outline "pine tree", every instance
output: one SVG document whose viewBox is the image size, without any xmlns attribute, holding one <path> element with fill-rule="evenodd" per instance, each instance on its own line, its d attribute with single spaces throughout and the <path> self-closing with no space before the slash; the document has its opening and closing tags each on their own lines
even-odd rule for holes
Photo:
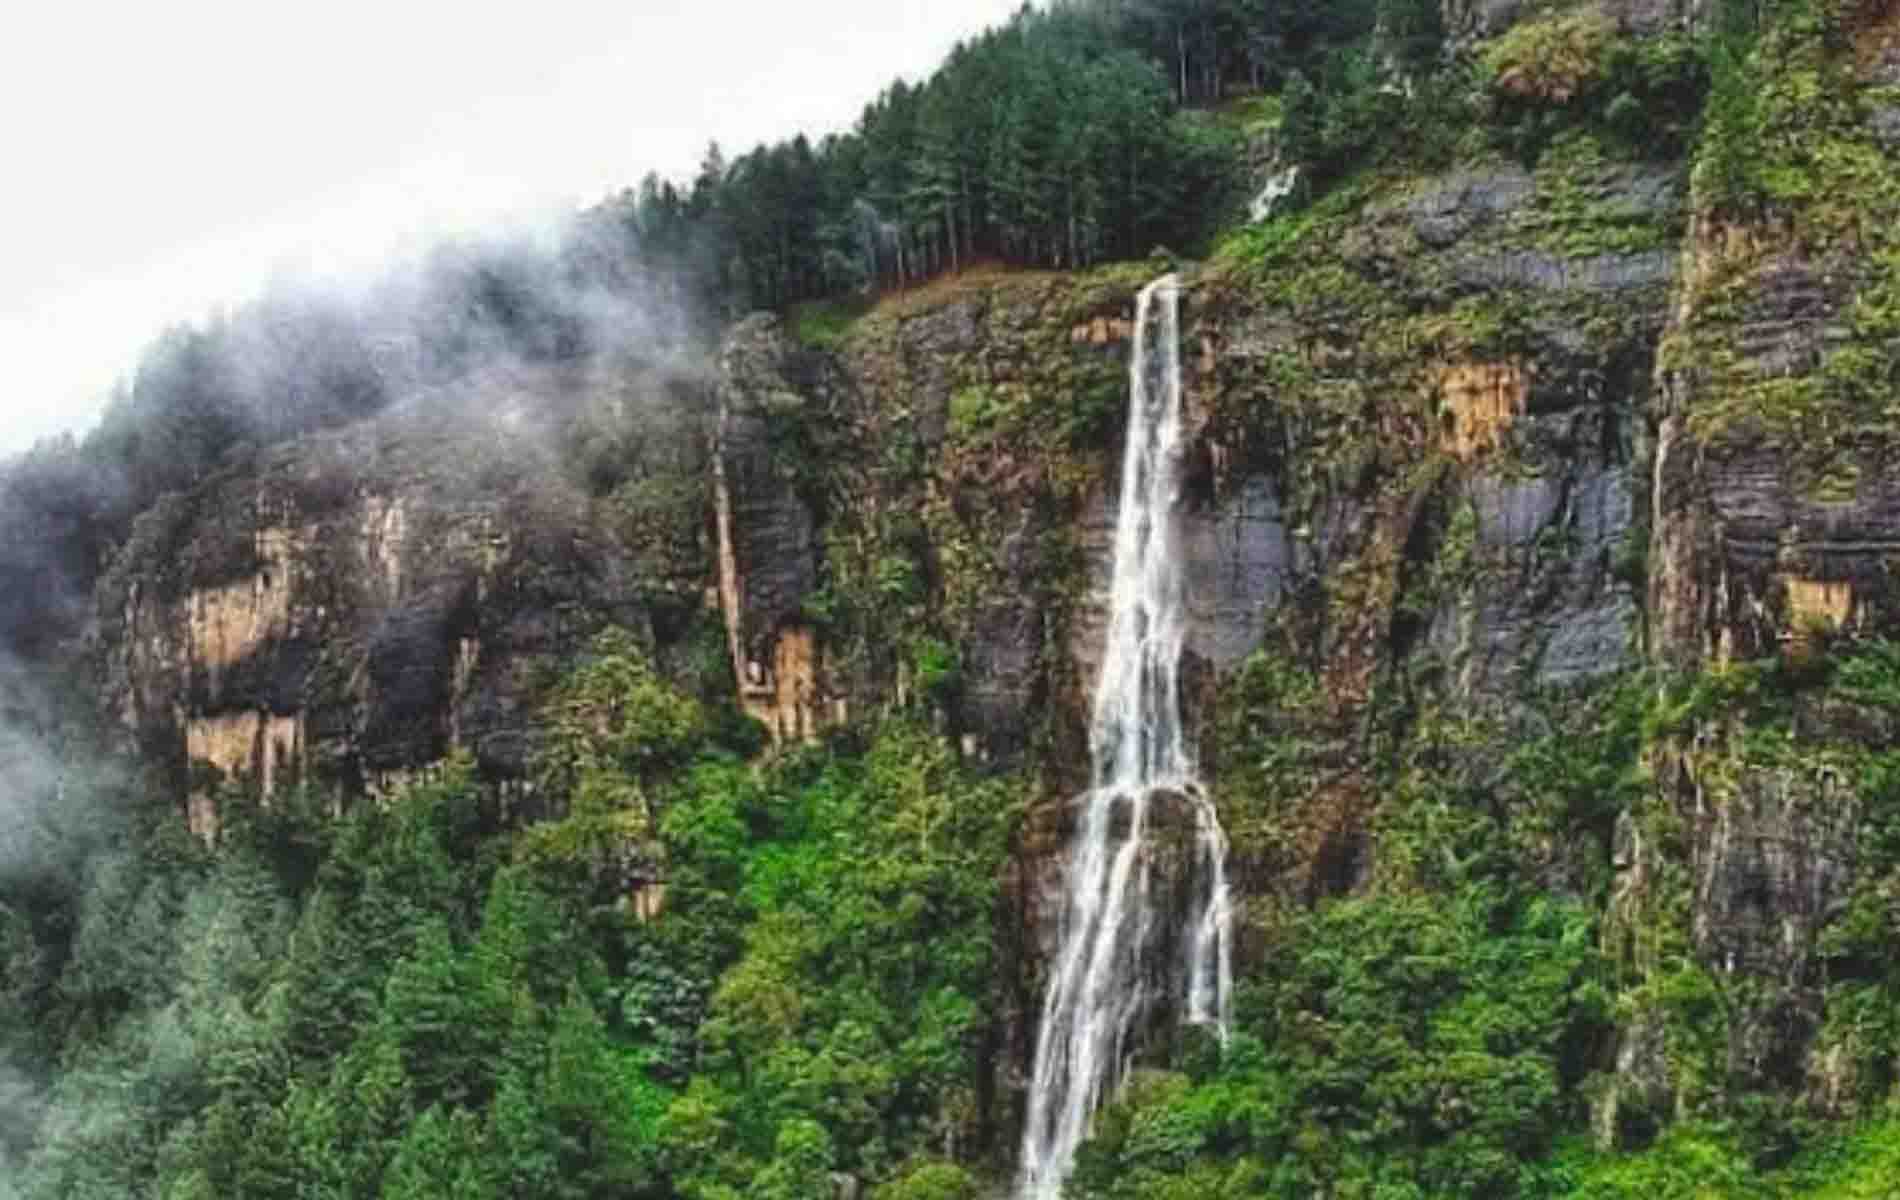
<svg viewBox="0 0 1900 1200">
<path fill-rule="evenodd" d="M 380 1022 L 400 1056 L 410 1095 L 417 1106 L 482 1104 L 492 1091 L 491 1071 L 498 1045 L 498 1035 L 468 962 L 457 950 L 440 920 L 424 924 L 412 953 L 395 966 L 386 985 Z"/>
<path fill-rule="evenodd" d="M 379 1194 L 384 1200 L 500 1200 L 502 1194 L 483 1175 L 480 1167 L 483 1149 L 480 1123 L 469 1111 L 431 1106 L 410 1124 L 384 1176 Z"/>
<path fill-rule="evenodd" d="M 625 1194 L 645 1185 L 654 1167 L 652 1149 L 643 1142 L 635 1122 L 635 1106 L 627 1070 L 608 1039 L 603 1021 L 577 989 L 572 989 L 556 1017 L 548 1048 L 544 1110 L 558 1142 L 563 1195 L 578 1200 L 599 1196 Z"/>
</svg>

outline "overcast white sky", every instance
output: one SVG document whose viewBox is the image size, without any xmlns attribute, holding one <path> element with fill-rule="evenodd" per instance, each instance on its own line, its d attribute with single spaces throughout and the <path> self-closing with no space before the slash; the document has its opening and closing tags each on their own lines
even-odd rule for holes
<svg viewBox="0 0 1900 1200">
<path fill-rule="evenodd" d="M 1007 18 L 1021 0 L 305 0 L 167 0 L 62 0 L 15 7 L 0 47 L 0 349 L 0 455 L 21 449 L 43 434 L 89 426 L 106 391 L 163 325 L 242 300 L 279 269 L 357 270 L 429 232 L 586 205 L 654 170 L 689 178 L 711 138 L 733 155 L 762 140 L 845 128 L 891 78 L 924 76 L 957 40 Z"/>
</svg>

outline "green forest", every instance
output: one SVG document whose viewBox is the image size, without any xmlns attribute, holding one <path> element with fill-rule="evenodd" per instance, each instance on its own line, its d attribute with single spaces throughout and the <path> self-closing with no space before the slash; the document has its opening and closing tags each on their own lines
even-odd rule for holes
<svg viewBox="0 0 1900 1200">
<path fill-rule="evenodd" d="M 657 679 L 629 638 L 604 634 L 551 695 L 543 770 L 563 816 L 516 829 L 462 761 L 452 761 L 384 804 L 360 804 L 340 820 L 310 791 L 263 809 L 241 799 L 215 852 L 186 835 L 164 795 L 121 778 L 97 787 L 123 824 L 103 839 L 80 828 L 40 828 L 42 873 L 10 880 L 4 927 L 11 1060 L 60 1064 L 59 1084 L 8 1137 L 6 1186 L 21 1197 L 807 1197 L 831 1195 L 836 1172 L 870 1181 L 874 1197 L 930 1200 L 995 1194 L 999 1143 L 978 1117 L 997 1025 L 995 905 L 1011 835 L 1031 794 L 1027 778 L 971 771 L 923 724 L 907 716 L 754 766 L 746 729 Z M 1430 1196 L 1855 1198 L 1887 1195 L 1900 1165 L 1900 1121 L 1827 1135 L 1745 1096 L 1728 1112 L 1671 1124 L 1640 1152 L 1593 1149 L 1582 1094 L 1619 970 L 1584 908 L 1529 887 L 1498 811 L 1398 762 L 1387 785 L 1414 792 L 1391 853 L 1413 863 L 1410 885 L 1319 905 L 1276 932 L 1270 968 L 1245 981 L 1231 1041 L 1194 1033 L 1104 1108 L 1065 1193 L 1080 1197 Z M 1644 728 L 1724 707 L 1757 709 L 1765 737 L 1817 691 L 1893 711 L 1900 694 L 1900 650 L 1883 642 L 1797 679 L 1766 668 L 1689 692 L 1623 680 L 1593 738 L 1526 745 L 1510 765 L 1517 786 L 1569 806 L 1604 806 L 1635 785 Z M 1221 735 L 1271 746 L 1298 683 L 1262 659 Z M 665 914 L 646 920 L 616 895 L 631 830 L 667 857 Z M 1689 971 L 1662 982 L 1697 1037 L 1719 1036 L 1721 999 Z M 1893 823 L 1900 766 L 1890 751 L 1861 758 Z M 1842 933 L 1875 941 L 1833 953 L 1883 956 L 1891 917 L 1871 911 Z M 1862 983 L 1857 1019 L 1895 1028 L 1895 991 Z M 1875 1039 L 1888 1081 L 1900 1063 L 1885 1037 Z"/>
<path fill-rule="evenodd" d="M 1243 904 L 1232 1032 L 1172 1029 L 1143 1046 L 1124 1086 L 1101 1107 L 1062 1194 L 1070 1200 L 1871 1200 L 1900 1194 L 1900 621 L 1874 601 L 1853 629 L 1792 600 L 1778 640 L 1735 635 L 1719 652 L 1669 655 L 1653 612 L 1630 659 L 1598 679 L 1510 681 L 1505 703 L 1461 692 L 1470 663 L 1434 658 L 1434 622 L 1470 621 L 1487 593 L 1558 591 L 1587 521 L 1551 525 L 1507 554 L 1481 537 L 1458 417 L 1413 403 L 1418 361 L 1556 363 L 1600 394 L 1655 373 L 1670 403 L 1603 430 L 1582 422 L 1540 436 L 1599 451 L 1639 482 L 1616 544 L 1586 549 L 1638 609 L 1721 555 L 1651 535 L 1665 526 L 1654 444 L 1685 429 L 1703 464 L 1763 454 L 1797 472 L 1811 532 L 1876 491 L 1900 422 L 1900 75 L 1855 75 L 1900 24 L 1874 0 L 1715 0 L 1638 37 L 1623 10 L 1595 3 L 1524 3 L 1507 29 L 1439 0 L 1068 0 L 961 43 L 927 80 L 892 83 L 850 128 L 730 156 L 717 145 L 693 181 L 646 179 L 581 215 L 558 248 L 468 238 L 357 298 L 273 295 L 149 347 L 97 428 L 0 464 L 0 1200 L 986 1200 L 1011 1195 L 1021 1126 L 1022 1021 L 1034 1023 L 1021 881 L 1040 818 L 1071 793 L 1087 748 L 1040 710 L 1019 754 L 972 754 L 975 653 L 958 640 L 1010 553 L 1079 576 L 1083 478 L 1114 477 L 1124 372 L 1118 359 L 1059 359 L 1029 337 L 971 353 L 997 374 L 961 379 L 927 440 L 910 408 L 867 435 L 825 375 L 902 357 L 875 340 L 972 278 L 1034 288 L 1060 354 L 1092 353 L 1089 335 L 1121 312 L 1095 299 L 1134 277 L 1204 266 L 1215 292 L 1268 334 L 1225 342 L 1252 389 L 1210 408 L 1222 454 L 1269 462 L 1286 480 L 1283 523 L 1301 546 L 1351 542 L 1315 496 L 1368 496 L 1364 546 L 1303 561 L 1264 636 L 1210 694 L 1200 740 L 1240 869 L 1260 881 Z M 645 630 L 606 623 L 529 687 L 536 739 L 511 778 L 459 750 L 374 793 L 225 772 L 144 746 L 98 696 L 114 559 L 190 521 L 204 480 L 243 477 L 276 447 L 322 439 L 500 373 L 619 371 L 679 404 L 686 434 L 650 415 L 548 400 L 546 451 L 580 506 L 643 548 Z M 774 396 L 762 421 L 788 491 L 814 496 L 826 558 L 796 617 L 843 645 L 848 634 L 899 679 L 886 702 L 782 744 L 742 704 L 719 619 L 700 606 L 720 522 L 695 450 L 723 430 L 706 364 L 740 317 L 768 310 L 827 403 Z M 1705 941 L 1707 896 L 1695 864 L 1711 808 L 1787 809 L 1805 835 L 1835 837 L 1823 799 L 1850 793 L 1851 865 L 1791 885 L 1831 897 L 1789 992 Z M 1427 238 L 1376 240 L 1391 214 L 1477 172 L 1522 181 L 1506 266 L 1547 261 L 1567 280 L 1647 255 L 1698 264 L 1647 351 L 1589 357 L 1634 322 L 1620 293 L 1493 292 L 1425 261 Z M 1794 294 L 1779 330 L 1825 326 L 1773 371 L 1749 376 L 1751 303 L 1769 287 L 1683 238 L 1784 253 L 1853 286 Z M 1618 206 L 1603 179 L 1688 195 L 1686 229 Z M 1264 166 L 1298 168 L 1298 189 L 1262 222 L 1247 219 Z M 1793 580 L 1800 530 L 1734 535 Z M 1313 795 L 1364 826 L 1336 845 L 1299 824 Z M 1798 1027 L 1820 1056 L 1784 1061 L 1743 1031 Z M 191 796 L 215 794 L 221 827 L 209 840 L 187 823 Z M 1046 526 L 996 515 L 1032 495 Z M 1498 476 L 1535 483 L 1534 446 Z M 1528 383 L 1519 421 L 1558 406 Z"/>
</svg>

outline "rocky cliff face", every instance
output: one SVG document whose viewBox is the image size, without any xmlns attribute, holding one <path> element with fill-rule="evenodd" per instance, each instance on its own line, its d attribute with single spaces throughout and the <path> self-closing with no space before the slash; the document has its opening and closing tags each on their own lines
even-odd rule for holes
<svg viewBox="0 0 1900 1200">
<path fill-rule="evenodd" d="M 1551 893 L 1600 905 L 1624 1013 L 1615 1039 L 1596 1049 L 1603 1137 L 1615 1140 L 1732 1087 L 1760 1088 L 1846 1113 L 1881 1084 L 1873 1053 L 1830 1015 L 1842 980 L 1871 970 L 1841 932 L 1848 914 L 1879 912 L 1900 869 L 1871 855 L 1855 754 L 1897 737 L 1879 708 L 1825 687 L 1796 686 L 1784 743 L 1764 750 L 1748 696 L 1655 725 L 1639 797 L 1561 798 L 1509 773 L 1514 752 L 1595 730 L 1619 689 L 1761 659 L 1798 672 L 1841 640 L 1895 629 L 1892 567 L 1900 509 L 1885 401 L 1855 392 L 1892 339 L 1888 269 L 1816 186 L 1790 225 L 1737 220 L 1690 161 L 1625 161 L 1583 137 L 1547 148 L 1533 170 L 1501 159 L 1366 182 L 1282 241 L 1187 269 L 1183 306 L 1192 442 L 1180 519 L 1190 608 L 1189 705 L 1246 896 L 1242 960 L 1260 961 L 1288 909 L 1393 879 L 1410 797 L 1435 786 L 1482 798 L 1515 858 Z M 711 386 L 636 388 L 600 380 L 521 380 L 270 450 L 147 513 L 97 597 L 106 700 L 167 760 L 250 777 L 267 793 L 297 779 L 334 780 L 359 793 L 461 747 L 499 780 L 528 775 L 538 695 L 582 640 L 609 623 L 633 629 L 675 677 L 732 697 L 784 742 L 897 707 L 923 707 L 969 757 L 1039 776 L 1044 803 L 1024 821 L 1011 881 L 998 1097 L 1019 1091 L 1072 799 L 1086 774 L 1085 705 L 1098 659 L 1133 295 L 1166 261 L 1068 275 L 979 272 L 886 300 L 835 343 L 803 345 L 778 317 L 750 317 L 729 332 Z M 1870 35 L 1812 50 L 1853 98 L 1832 134 L 1871 172 L 1892 140 L 1890 40 Z M 530 438 L 494 414 L 527 395 L 610 413 L 620 467 L 607 483 L 571 478 L 555 445 L 567 420 L 529 420 Z M 1611 8 L 1625 30 L 1664 33 L 1707 18 L 1699 4 L 1634 0 Z M 1451 27 L 1472 37 L 1500 31 L 1522 5 L 1449 4 Z M 1685 979 L 1724 998 L 1720 1027 L 1684 1013 Z M 215 832 L 213 791 L 199 786 L 193 827 Z"/>
<path fill-rule="evenodd" d="M 575 394 L 576 383 L 540 377 L 490 381 L 465 393 L 432 398 L 351 429 L 292 442 L 230 467 L 189 494 L 169 496 L 143 517 L 99 589 L 99 656 L 106 701 L 159 762 L 216 771 L 193 775 L 192 827 L 207 838 L 217 833 L 217 783 L 247 781 L 265 795 L 306 780 L 354 794 L 373 793 L 455 750 L 467 751 L 494 779 L 520 780 L 531 763 L 538 698 L 578 647 L 606 624 L 623 625 L 656 647 L 680 642 L 708 600 L 661 535 L 665 505 L 591 496 L 557 462 L 550 413 L 522 406 Z M 700 484 L 688 497 L 696 520 L 704 502 L 704 439 L 676 428 L 655 462 L 672 455 L 679 474 Z"/>
<path fill-rule="evenodd" d="M 1025 824 L 1013 891 L 1016 957 L 1000 987 L 1013 997 L 998 1095 L 1019 1088 L 1072 797 L 1087 773 L 1084 715 L 1100 648 L 1132 299 L 1157 262 L 1073 277 L 1022 275 L 960 280 L 882 307 L 835 347 L 803 347 L 772 317 L 741 322 L 725 342 L 715 387 L 671 400 L 675 436 L 615 496 L 697 476 L 701 540 L 669 558 L 651 550 L 654 513 L 616 506 L 564 475 L 543 431 L 526 438 L 458 403 L 275 449 L 148 516 L 99 597 L 110 695 L 127 720 L 171 760 L 249 776 L 267 792 L 304 777 L 361 790 L 463 748 L 499 779 L 522 779 L 533 753 L 533 705 L 558 665 L 603 624 L 622 624 L 681 665 L 715 608 L 739 701 L 784 741 L 896 705 L 925 704 L 968 755 L 1044 776 L 1048 807 Z M 1190 270 L 1183 304 L 1192 442 L 1182 538 L 1190 608 L 1189 699 L 1254 904 L 1295 904 L 1370 882 L 1381 809 L 1368 728 L 1398 677 L 1497 718 L 1497 736 L 1536 716 L 1536 695 L 1617 673 L 1638 655 L 1641 612 L 1623 560 L 1639 531 L 1645 481 L 1638 413 L 1668 309 L 1674 256 L 1657 250 L 1553 249 L 1550 210 L 1584 196 L 1594 220 L 1666 243 L 1680 222 L 1681 195 L 1669 171 L 1582 164 L 1539 175 L 1506 166 L 1409 181 L 1319 237 L 1302 265 Z M 1315 752 L 1274 794 L 1225 761 L 1242 749 L 1216 723 L 1244 666 L 1268 659 L 1314 677 L 1313 704 L 1290 714 Z M 212 791 L 200 786 L 193 825 L 215 831 Z M 558 387 L 515 380 L 513 399 Z"/>
<path fill-rule="evenodd" d="M 775 319 L 761 314 L 737 327 L 722 356 L 711 460 L 720 606 L 726 625 L 734 675 L 745 710 L 765 724 L 776 741 L 810 739 L 822 727 L 845 718 L 842 700 L 821 691 L 817 641 L 804 605 L 816 590 L 819 553 L 813 507 L 799 489 L 796 428 L 807 407 L 806 395 L 821 389 L 827 364 L 803 354 L 780 334 Z"/>
<path fill-rule="evenodd" d="M 1624 815 L 1618 860 L 1622 928 L 1671 929 L 1729 1000 L 1716 1068 L 1719 1082 L 1798 1095 L 1813 1112 L 1856 1112 L 1885 1086 L 1886 1060 L 1844 1014 L 1874 976 L 1858 958 L 1875 926 L 1859 926 L 1893 877 L 1871 761 L 1895 744 L 1881 707 L 1831 669 L 1830 658 L 1895 630 L 1891 545 L 1896 521 L 1889 394 L 1888 225 L 1895 210 L 1885 88 L 1892 82 L 1893 5 L 1829 6 L 1767 34 L 1749 66 L 1750 119 L 1764 129 L 1803 127 L 1799 165 L 1764 148 L 1759 169 L 1780 172 L 1786 192 L 1762 207 L 1759 179 L 1708 150 L 1697 169 L 1697 217 L 1683 248 L 1683 273 L 1652 400 L 1657 431 L 1647 609 L 1653 656 L 1673 669 L 1695 671 L 1753 662 L 1777 663 L 1787 696 L 1775 713 L 1756 698 L 1731 698 L 1702 711 L 1650 748 L 1657 787 L 1649 802 Z M 1656 1004 L 1638 1003 L 1618 1057 L 1628 1088 L 1611 1095 L 1652 1107 L 1693 1107 L 1709 1084 L 1680 1068 L 1685 1031 Z M 1830 101 L 1811 105 L 1793 97 L 1793 80 L 1816 84 Z"/>
<path fill-rule="evenodd" d="M 1366 885 L 1373 879 L 1384 806 L 1374 733 L 1395 700 L 1463 709 L 1474 725 L 1460 760 L 1471 764 L 1569 716 L 1570 697 L 1633 667 L 1641 658 L 1648 435 L 1643 417 L 1658 342 L 1669 319 L 1685 205 L 1677 168 L 1610 164 L 1584 155 L 1532 173 L 1509 165 L 1405 181 L 1264 269 L 1212 266 L 1188 272 L 1183 311 L 1192 438 L 1181 542 L 1193 623 L 1188 645 L 1191 705 L 1256 911 Z M 941 643 L 956 650 L 955 684 L 924 697 L 971 754 L 1034 768 L 1047 779 L 1048 808 L 1025 825 L 1014 883 L 1013 1057 L 1025 1062 L 1073 795 L 1086 774 L 1084 711 L 1100 652 L 1126 348 L 1134 291 L 1164 263 L 1075 278 L 1008 277 L 950 285 L 874 313 L 834 349 L 799 350 L 779 325 L 754 321 L 736 331 L 725 358 L 732 395 L 778 398 L 822 424 L 818 565 L 785 481 L 742 465 L 756 450 L 739 446 L 728 459 L 733 509 L 791 510 L 799 536 L 736 542 L 748 569 L 772 580 L 809 580 L 804 597 L 740 595 L 742 629 L 783 627 L 789 611 L 826 611 L 833 596 L 889 595 L 817 624 L 826 694 L 849 695 L 853 712 L 918 695 L 918 647 Z M 1276 788 L 1228 759 L 1257 753 L 1264 729 L 1224 730 L 1219 714 L 1244 703 L 1233 691 L 1266 662 L 1311 678 L 1310 696 L 1283 714 L 1307 750 Z M 1554 885 L 1575 888 L 1609 852 L 1603 842 L 1539 846 Z"/>
</svg>

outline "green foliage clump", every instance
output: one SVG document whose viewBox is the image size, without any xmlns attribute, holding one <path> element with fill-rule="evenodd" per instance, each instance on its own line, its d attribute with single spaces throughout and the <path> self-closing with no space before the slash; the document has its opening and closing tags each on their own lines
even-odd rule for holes
<svg viewBox="0 0 1900 1200">
<path fill-rule="evenodd" d="M 699 705 L 656 676 L 641 646 L 625 630 L 611 629 L 597 636 L 583 661 L 562 680 L 545 704 L 546 744 L 539 761 L 539 783 L 557 793 L 570 796 L 577 807 L 592 809 L 624 808 L 637 803 L 639 782 L 686 761 L 705 735 L 705 717 Z"/>
<path fill-rule="evenodd" d="M 546 739 L 537 761 L 537 786 L 550 796 L 560 798 L 562 819 L 526 829 L 514 846 L 518 859 L 553 868 L 598 868 L 651 833 L 652 815 L 646 789 L 663 773 L 684 763 L 705 744 L 710 724 L 701 706 L 655 675 L 638 643 L 623 630 L 610 629 L 597 637 L 585 657 L 552 692 L 545 705 Z"/>
<path fill-rule="evenodd" d="M 1280 95 L 1284 113 L 1278 137 L 1284 158 L 1301 167 L 1303 188 L 1314 195 L 1355 172 L 1403 161 L 1408 166 L 1429 168 L 1447 165 L 1457 153 L 1465 132 L 1476 120 L 1469 81 L 1462 69 L 1448 68 L 1411 80 L 1409 96 L 1392 83 L 1371 45 L 1338 49 L 1311 73 L 1295 72 Z"/>
<path fill-rule="evenodd" d="M 1717 1124 L 1688 1123 L 1673 1129 L 1642 1151 L 1623 1154 L 1602 1154 L 1577 1141 L 1561 1150 L 1553 1163 L 1551 1196 L 1557 1200 L 1880 1200 L 1893 1194 L 1900 1171 L 1900 1130 L 1890 1118 L 1823 1136 L 1783 1168 L 1765 1172 L 1754 1167 L 1747 1146 L 1734 1129 Z"/>
<path fill-rule="evenodd" d="M 1673 1129 L 1651 1146 L 1632 1154 L 1602 1154 L 1576 1144 L 1558 1156 L 1553 1173 L 1558 1184 L 1551 1194 L 1570 1200 L 1746 1200 L 1773 1195 L 1730 1133 L 1720 1128 L 1686 1125 Z"/>
<path fill-rule="evenodd" d="M 955 1163 L 937 1160 L 922 1160 L 905 1168 L 901 1174 L 879 1187 L 873 1194 L 873 1200 L 976 1200 L 982 1193 L 978 1180 L 965 1168 Z"/>
<path fill-rule="evenodd" d="M 1709 58 L 1706 45 L 1678 32 L 1634 39 L 1621 33 L 1598 6 L 1584 5 L 1522 20 L 1484 47 L 1478 62 L 1491 108 L 1486 120 L 1494 143 L 1527 162 L 1534 162 L 1550 143 L 1567 132 L 1587 130 L 1615 147 L 1621 156 L 1664 160 L 1682 154 L 1696 130 L 1696 118 L 1709 87 Z"/>
<path fill-rule="evenodd" d="M 1761 18 L 1728 22 L 1714 49 L 1715 82 L 1695 163 L 1696 196 L 1708 211 L 1710 269 L 1702 273 L 1689 325 L 1664 348 L 1666 363 L 1699 379 L 1689 427 L 1704 440 L 1763 438 L 1791 451 L 1791 470 L 1818 499 L 1852 492 L 1859 452 L 1900 434 L 1900 412 L 1892 402 L 1900 308 L 1900 178 L 1875 129 L 1874 114 L 1892 104 L 1892 90 L 1862 81 L 1854 43 L 1871 12 L 1836 0 L 1788 0 L 1761 8 Z M 1759 300 L 1761 268 L 1771 263 L 1770 249 L 1798 243 L 1807 257 L 1828 263 L 1829 289 L 1839 291 L 1847 337 L 1835 337 L 1799 370 L 1761 370 L 1740 347 L 1739 329 Z"/>
<path fill-rule="evenodd" d="M 1237 98 L 1214 110 L 1219 118 L 1232 124 L 1242 136 L 1255 137 L 1267 134 L 1278 129 L 1284 118 L 1284 101 L 1282 95 L 1262 93 Z"/>
<path fill-rule="evenodd" d="M 1281 213 L 1267 220 L 1228 231 L 1216 248 L 1215 261 L 1224 265 L 1243 266 L 1261 275 L 1272 268 L 1289 266 L 1302 261 L 1303 254 L 1325 244 L 1345 229 L 1351 217 L 1358 213 L 1374 192 L 1374 180 L 1369 176 L 1358 176 L 1342 181 L 1306 207 Z"/>
<path fill-rule="evenodd" d="M 612 490 L 605 501 L 611 523 L 642 558 L 661 588 L 683 586 L 683 582 L 702 577 L 707 555 L 704 514 L 707 510 L 706 472 L 694 469 L 702 464 L 688 462 L 676 472 L 657 472 L 627 479 Z M 655 598 L 664 601 L 666 593 L 662 589 Z"/>
<path fill-rule="evenodd" d="M 545 707 L 548 745 L 542 764 L 542 780 L 548 787 L 586 791 L 593 776 L 617 773 L 637 779 L 683 762 L 697 746 L 704 731 L 704 717 L 697 703 L 677 692 L 654 673 L 643 650 L 628 632 L 616 629 L 598 635 L 584 659 L 558 686 Z"/>
<path fill-rule="evenodd" d="M 713 989 L 700 1033 L 702 1075 L 669 1111 L 662 1143 L 675 1161 L 692 1164 L 683 1182 L 686 1194 L 710 1196 L 760 1180 L 794 1180 L 818 1161 L 810 1128 L 823 1130 L 827 1164 L 879 1180 L 927 1146 L 970 1137 L 990 975 L 996 962 L 989 921 L 1012 805 L 1005 785 L 967 780 L 939 738 L 900 725 L 886 730 L 861 759 L 789 763 L 778 785 L 745 796 L 693 786 L 676 798 L 662 827 L 681 873 L 695 882 L 688 906 L 732 887 L 743 900 L 731 929 L 740 949 Z"/>
<path fill-rule="evenodd" d="M 1214 777 L 1220 792 L 1223 823 L 1235 851 L 1244 857 L 1291 853 L 1286 811 L 1310 787 L 1313 768 L 1322 748 L 1309 721 L 1320 699 L 1318 677 L 1284 658 L 1262 652 L 1250 657 L 1227 689 L 1216 717 L 1216 760 Z"/>
<path fill-rule="evenodd" d="M 1803 210 L 1816 227 L 1853 221 L 1883 172 L 1875 144 L 1861 124 L 1862 99 L 1844 43 L 1852 7 L 1829 0 L 1790 0 L 1770 7 L 1765 22 L 1726 29 L 1715 50 L 1716 77 L 1703 142 L 1697 157 L 1698 187 L 1712 208 L 1744 216 L 1774 208 Z M 1855 191 L 1842 195 L 1837 188 L 1858 183 Z"/>
<path fill-rule="evenodd" d="M 1604 58 L 1617 33 L 1611 17 L 1595 6 L 1587 5 L 1516 23 L 1484 48 L 1481 61 L 1494 80 L 1492 86 L 1503 93 L 1529 100 L 1565 105 L 1599 83 L 1604 71 Z"/>
<path fill-rule="evenodd" d="M 1615 182 L 1615 164 L 1601 136 L 1575 128 L 1556 134 L 1539 158 L 1534 176 L 1537 191 L 1531 205 L 1514 220 L 1507 235 L 1575 259 L 1602 254 L 1629 254 L 1672 247 L 1681 234 L 1681 223 L 1673 213 L 1654 213 L 1618 200 L 1613 191 L 1607 198 L 1605 185 Z"/>
<path fill-rule="evenodd" d="M 1900 1123 L 1888 1116 L 1838 1137 L 1826 1139 L 1797 1157 L 1776 1180 L 1780 1193 L 1804 1200 L 1876 1200 L 1894 1193 L 1896 1180 L 1900 1180 Z"/>
<path fill-rule="evenodd" d="M 966 440 L 976 439 L 996 426 L 1008 416 L 1008 401 L 991 388 L 977 384 L 956 390 L 950 398 L 948 411 L 949 433 L 954 437 Z"/>
<path fill-rule="evenodd" d="M 918 640 L 913 649 L 913 672 L 918 687 L 925 696 L 940 704 L 948 702 L 956 693 L 961 683 L 961 669 L 958 652 L 951 644 L 936 638 L 925 637 Z"/>
<path fill-rule="evenodd" d="M 844 342 L 867 309 L 863 300 L 810 300 L 792 306 L 789 316 L 793 336 L 804 345 L 820 348 L 835 348 Z"/>
<path fill-rule="evenodd" d="M 1558 1135 L 1575 1117 L 1573 1090 L 1606 1023 L 1607 999 L 1598 978 L 1587 913 L 1543 899 L 1509 899 L 1488 886 L 1472 885 L 1450 898 L 1395 894 L 1330 902 L 1295 918 L 1239 1007 L 1236 1032 L 1215 1063 L 1197 1074 L 1138 1077 L 1100 1117 L 1070 1185 L 1082 1197 L 1381 1195 L 1472 1197 L 1526 1194 Z"/>
</svg>

